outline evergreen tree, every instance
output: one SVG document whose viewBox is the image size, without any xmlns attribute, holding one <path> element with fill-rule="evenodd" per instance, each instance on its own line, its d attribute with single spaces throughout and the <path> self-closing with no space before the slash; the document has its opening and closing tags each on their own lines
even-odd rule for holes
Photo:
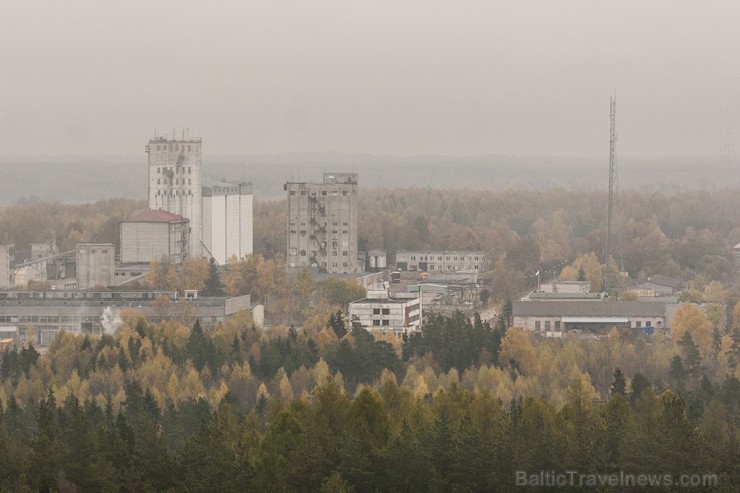
<svg viewBox="0 0 740 493">
<path fill-rule="evenodd" d="M 206 280 L 206 287 L 203 292 L 204 296 L 223 296 L 224 292 L 218 264 L 213 256 L 212 258 L 211 256 L 208 267 L 208 277 Z"/>
<path fill-rule="evenodd" d="M 620 368 L 618 367 L 614 370 L 613 378 L 613 382 L 610 389 L 611 395 L 620 395 L 626 398 L 626 380 Z"/>
</svg>

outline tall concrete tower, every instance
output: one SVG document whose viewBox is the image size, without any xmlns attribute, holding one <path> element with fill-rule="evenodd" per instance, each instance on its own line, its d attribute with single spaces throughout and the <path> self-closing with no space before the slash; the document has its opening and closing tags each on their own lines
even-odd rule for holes
<svg viewBox="0 0 740 493">
<path fill-rule="evenodd" d="M 190 220 L 190 255 L 201 255 L 201 241 L 202 237 L 201 224 L 202 217 L 201 212 L 202 158 L 201 151 L 202 139 L 184 138 L 180 140 L 155 136 L 146 147 L 149 169 L 148 177 L 149 205 L 150 209 L 161 209 L 184 217 Z"/>
</svg>

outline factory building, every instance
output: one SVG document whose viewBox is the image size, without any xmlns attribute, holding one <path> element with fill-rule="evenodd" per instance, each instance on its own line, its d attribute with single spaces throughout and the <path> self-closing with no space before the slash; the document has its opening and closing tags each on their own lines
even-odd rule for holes
<svg viewBox="0 0 740 493">
<path fill-rule="evenodd" d="M 115 249 L 113 243 L 77 243 L 75 255 L 76 259 L 77 289 L 82 290 L 86 290 L 91 289 L 97 286 L 102 286 L 106 287 L 114 285 L 115 265 Z"/>
<path fill-rule="evenodd" d="M 162 210 L 147 210 L 135 214 L 120 223 L 120 264 L 148 263 L 152 260 L 167 256 L 173 263 L 180 264 L 189 253 L 189 241 L 190 231 L 189 220 L 179 215 Z"/>
<path fill-rule="evenodd" d="M 213 327 L 242 311 L 252 311 L 250 295 L 231 298 L 223 297 L 196 297 L 182 299 L 174 292 L 160 292 L 152 291 L 134 292 L 88 291 L 82 292 L 48 291 L 44 292 L 0 292 L 0 326 L 5 331 L 14 331 L 18 339 L 33 341 L 36 345 L 47 346 L 60 329 L 72 333 L 80 333 L 96 335 L 113 332 L 119 323 L 118 317 L 122 309 L 131 309 L 141 312 L 152 323 L 174 318 L 191 327 L 198 320 L 204 328 Z"/>
<path fill-rule="evenodd" d="M 357 273 L 363 270 L 363 265 L 358 260 L 357 238 L 358 226 L 358 175 L 354 173 L 324 173 L 322 183 L 288 182 L 284 187 L 288 197 L 287 263 L 289 267 L 316 267 L 322 272 L 337 274 Z"/>
<path fill-rule="evenodd" d="M 191 231 L 189 249 L 189 255 L 201 255 L 201 233 L 201 212 L 202 162 L 201 149 L 202 139 L 170 139 L 155 136 L 146 147 L 148 158 L 148 168 L 149 208 L 154 210 L 161 209 L 189 219 Z"/>
<path fill-rule="evenodd" d="M 14 274 L 15 256 L 15 244 L 5 244 L 0 246 L 0 288 L 5 289 L 15 286 Z"/>
<path fill-rule="evenodd" d="M 202 236 L 205 255 L 210 255 L 221 265 L 225 264 L 228 258 L 234 256 L 240 258 L 253 253 L 253 199 L 251 183 L 236 183 L 221 181 L 206 180 L 202 190 Z"/>
</svg>

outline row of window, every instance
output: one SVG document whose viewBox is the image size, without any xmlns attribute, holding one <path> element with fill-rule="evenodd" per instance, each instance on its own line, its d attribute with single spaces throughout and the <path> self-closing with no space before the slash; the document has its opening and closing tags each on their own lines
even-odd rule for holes
<svg viewBox="0 0 740 493">
<path fill-rule="evenodd" d="M 192 195 L 192 191 L 190 190 L 185 191 L 184 189 L 182 194 L 179 193 L 179 190 L 171 191 L 170 189 L 168 194 L 166 190 L 162 190 L 158 189 L 156 195 L 160 196 L 160 195 L 164 196 L 168 195 L 173 196 L 186 195 L 190 196 Z"/>
<path fill-rule="evenodd" d="M 378 315 L 376 314 L 381 314 L 386 315 L 390 314 L 390 309 L 386 308 L 381 309 L 379 308 L 374 308 L 373 310 L 373 314 Z"/>
<path fill-rule="evenodd" d="M 373 326 L 388 326 L 390 325 L 390 321 L 386 319 L 382 319 L 384 320 L 373 320 Z"/>
<path fill-rule="evenodd" d="M 461 261 L 474 259 L 475 261 L 479 261 L 479 256 L 472 257 L 460 256 L 461 257 L 455 256 L 446 256 L 445 259 L 447 261 L 452 261 L 450 260 L 456 261 L 460 260 Z M 434 257 L 424 256 L 419 256 L 419 261 L 434 261 Z M 416 261 L 417 259 L 415 255 L 410 257 L 410 261 Z M 444 257 L 438 256 L 436 261 L 442 261 Z"/>
<path fill-rule="evenodd" d="M 163 150 L 161 151 L 183 150 L 181 151 L 191 152 L 191 145 L 184 145 L 186 144 L 179 145 L 177 143 L 173 144 L 166 144 L 156 145 L 156 150 L 158 151 Z"/>
<path fill-rule="evenodd" d="M 175 172 L 179 174 L 180 173 L 184 174 L 185 172 L 185 167 L 176 166 Z M 161 174 L 166 168 L 162 167 L 157 167 L 157 174 Z M 191 166 L 187 167 L 187 174 L 192 174 L 191 171 Z"/>
<path fill-rule="evenodd" d="M 544 330 L 551 330 L 551 321 L 544 321 Z M 634 321 L 634 328 L 643 328 L 643 322 L 641 321 Z M 535 330 L 539 330 L 543 327 L 541 321 L 535 321 Z M 554 321 L 554 330 L 559 330 L 561 327 L 561 321 Z M 648 320 L 644 322 L 644 327 L 648 328 L 652 326 L 652 321 Z"/>
<path fill-rule="evenodd" d="M 179 179 L 175 179 L 175 185 L 179 185 Z M 161 179 L 158 178 L 157 181 L 157 185 L 161 184 Z M 188 185 L 191 185 L 191 179 L 188 179 L 187 182 Z M 185 180 L 183 177 L 183 181 L 182 183 L 183 185 L 185 184 Z"/>
<path fill-rule="evenodd" d="M 321 196 L 327 196 L 329 195 L 328 191 L 324 190 L 325 191 L 321 191 Z M 336 190 L 332 190 L 331 193 L 332 196 L 338 196 L 338 191 Z M 306 196 L 307 194 L 306 190 L 301 190 L 300 193 L 301 196 Z M 296 195 L 296 191 L 291 189 L 290 193 L 291 197 Z M 348 196 L 348 191 L 343 189 L 342 194 L 344 196 Z M 316 192 L 312 192 L 310 196 L 314 197 L 316 196 Z"/>
</svg>

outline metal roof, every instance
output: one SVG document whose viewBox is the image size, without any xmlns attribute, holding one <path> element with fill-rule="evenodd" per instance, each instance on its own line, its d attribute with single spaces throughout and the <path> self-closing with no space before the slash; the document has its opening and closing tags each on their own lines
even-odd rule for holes
<svg viewBox="0 0 740 493">
<path fill-rule="evenodd" d="M 555 302 L 539 301 L 514 301 L 512 305 L 514 316 L 535 316 L 568 317 L 662 317 L 666 315 L 666 302 L 638 301 L 559 301 Z"/>
<path fill-rule="evenodd" d="M 178 223 L 187 222 L 190 220 L 184 217 L 159 209 L 155 210 L 149 209 L 134 214 L 122 222 L 157 222 Z"/>
</svg>

